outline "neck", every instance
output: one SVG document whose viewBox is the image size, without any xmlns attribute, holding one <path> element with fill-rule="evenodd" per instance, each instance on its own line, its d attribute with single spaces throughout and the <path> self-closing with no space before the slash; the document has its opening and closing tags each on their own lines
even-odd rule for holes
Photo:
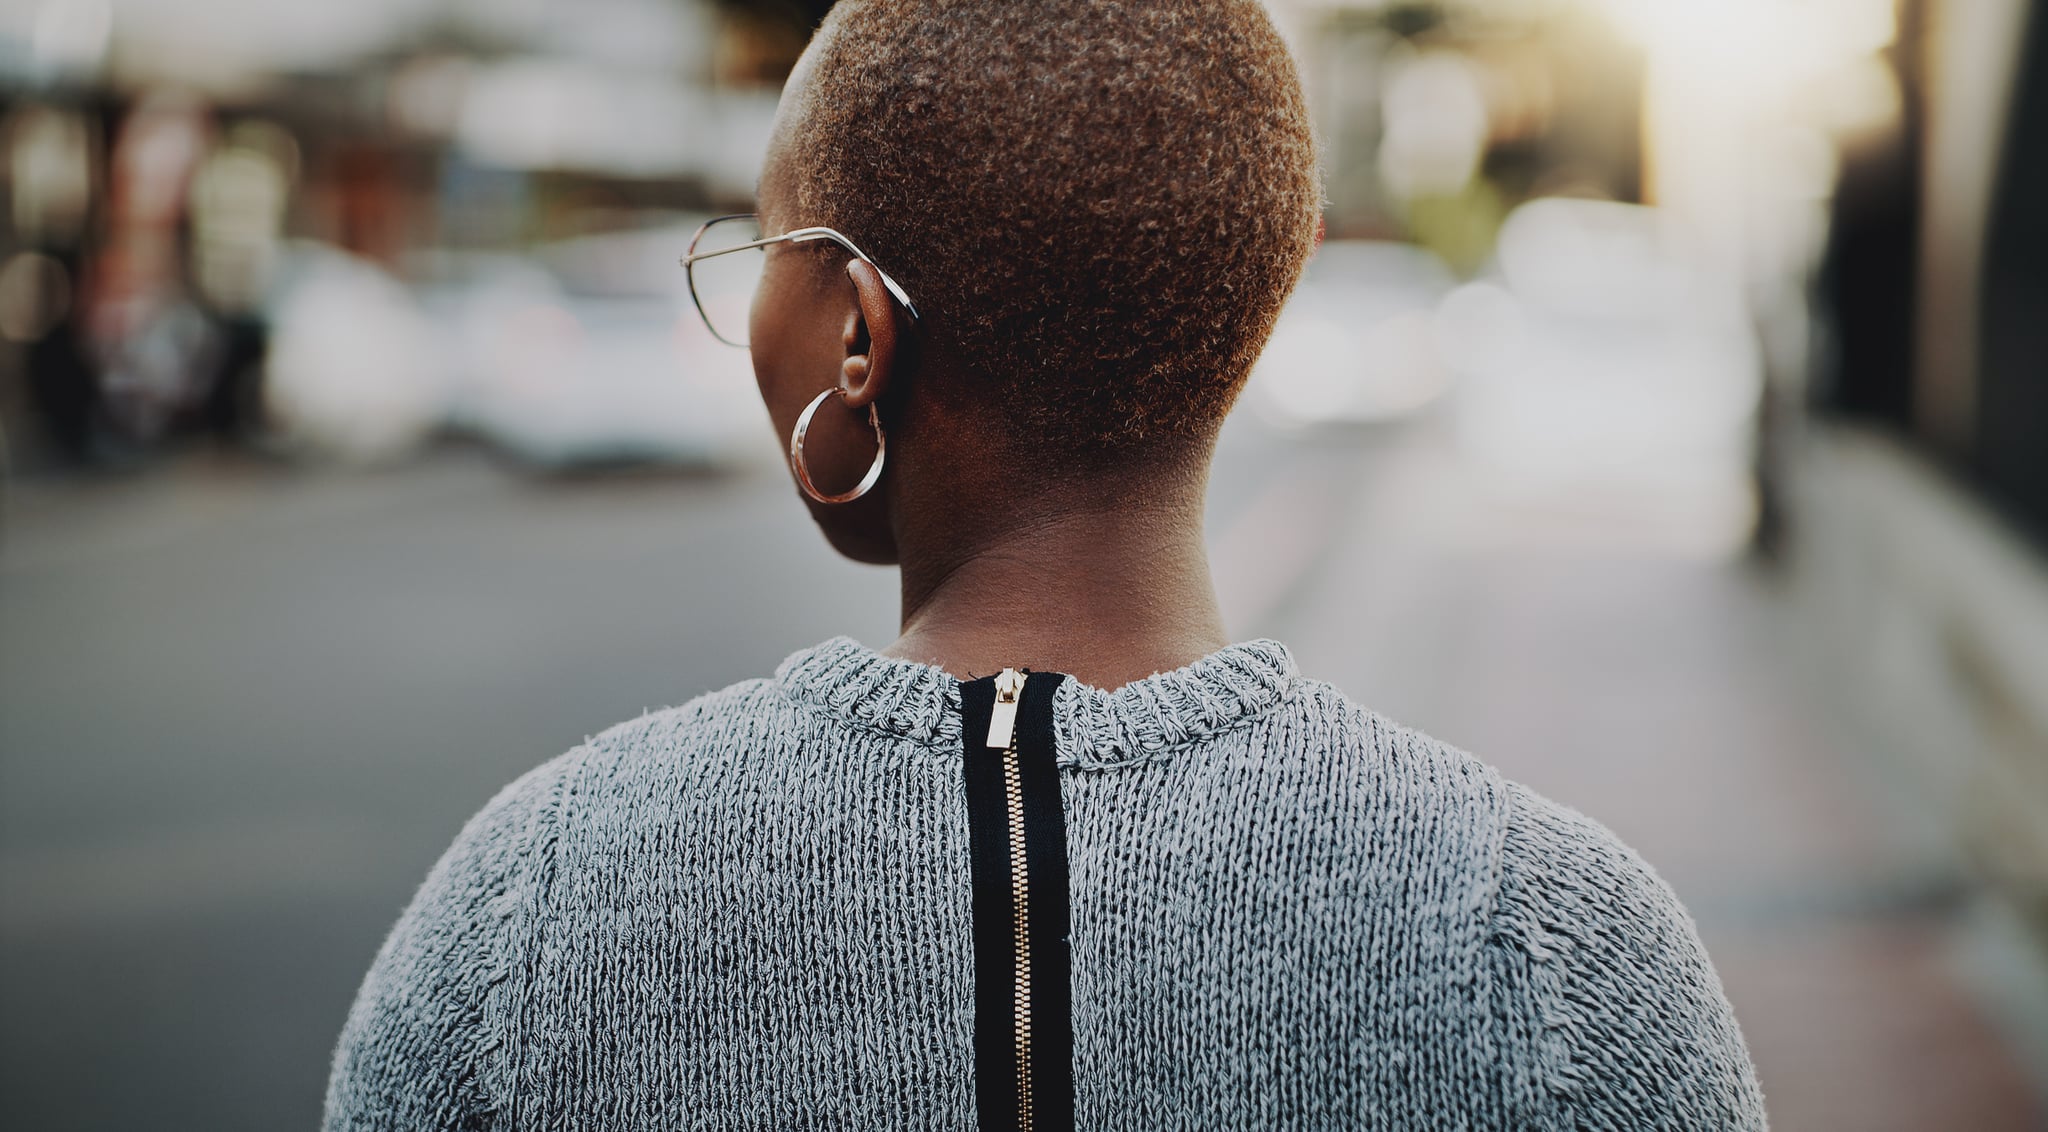
<svg viewBox="0 0 2048 1132">
<path fill-rule="evenodd" d="M 998 504 L 940 509 L 905 508 L 900 514 L 928 516 L 924 523 L 905 522 L 898 533 L 902 603 L 901 636 L 884 652 L 940 667 L 966 679 L 1012 666 L 1064 672 L 1089 685 L 1111 689 L 1152 674 L 1182 667 L 1228 644 L 1211 581 L 1201 535 L 1206 460 L 1188 470 L 1090 486 L 1016 490 L 979 495 Z"/>
</svg>

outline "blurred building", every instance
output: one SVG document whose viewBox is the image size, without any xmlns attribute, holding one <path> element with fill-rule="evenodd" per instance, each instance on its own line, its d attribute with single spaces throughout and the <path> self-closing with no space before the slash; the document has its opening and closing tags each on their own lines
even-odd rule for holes
<svg viewBox="0 0 2048 1132">
<path fill-rule="evenodd" d="M 1994 995 L 2008 1021 L 2030 1037 L 2035 1065 L 2048 1065 L 2048 694 L 2048 316 L 2048 230 L 2037 202 L 2048 198 L 2048 11 L 2022 0 L 1912 0 L 1900 6 L 1898 42 L 1883 54 L 1883 73 L 1898 90 L 1898 114 L 1846 146 L 1817 293 L 1824 321 L 1814 372 L 1815 429 L 1788 442 L 1783 464 L 1793 528 L 1792 579 L 1817 630 L 1808 637 L 1877 764 L 1896 782 L 1920 833 L 1952 851 L 1982 887 L 1978 912 L 1984 949 L 2004 964 Z"/>
<path fill-rule="evenodd" d="M 725 373 L 731 361 L 699 347 L 673 301 L 674 259 L 702 214 L 746 207 L 781 81 L 822 7 L 609 0 L 600 7 L 407 0 L 315 10 L 227 1 L 167 5 L 101 0 L 47 0 L 0 11 L 0 214 L 0 404 L 16 467 L 134 467 L 203 434 L 235 447 L 353 459 L 389 459 L 443 430 L 479 430 L 542 464 L 621 458 L 718 459 L 730 411 L 712 425 L 676 419 L 674 404 L 637 414 L 669 424 L 610 444 L 598 434 L 552 429 L 534 414 L 602 414 L 603 391 L 578 395 L 575 376 L 605 363 L 577 353 L 519 386 L 435 331 L 450 305 L 474 313 L 529 280 L 521 302 L 557 310 L 556 323 L 580 335 L 578 318 L 640 320 L 656 370 Z M 336 303 L 360 305 L 359 333 L 319 325 Z M 573 248 L 579 236 L 638 233 L 647 239 Z M 556 387 L 546 408 L 526 396 L 535 380 Z M 528 264 L 547 247 L 574 263 Z"/>
</svg>

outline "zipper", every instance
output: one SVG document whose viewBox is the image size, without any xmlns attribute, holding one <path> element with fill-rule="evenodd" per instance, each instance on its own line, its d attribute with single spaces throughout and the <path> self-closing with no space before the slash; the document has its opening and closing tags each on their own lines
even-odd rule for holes
<svg viewBox="0 0 2048 1132">
<path fill-rule="evenodd" d="M 1016 1128 L 1021 1132 L 1033 1132 L 1031 1017 L 1031 955 L 1028 911 L 1030 904 L 1027 849 L 1020 761 L 1015 725 L 1016 710 L 1028 676 L 1016 668 L 1005 668 L 995 677 L 996 697 L 986 746 L 1004 750 L 1003 766 L 1004 798 L 1007 821 L 1013 928 L 1014 983 L 1013 1008 L 1017 1090 Z"/>
<path fill-rule="evenodd" d="M 1008 755 L 1016 754 L 1015 727 L 1017 709 L 1028 675 L 1026 671 L 1014 668 L 1005 668 L 993 678 L 996 696 L 992 710 L 986 746 L 993 749 L 1005 750 Z"/>
<path fill-rule="evenodd" d="M 1072 1128 L 1071 994 L 1068 946 L 1069 902 L 1064 818 L 1052 733 L 1052 696 L 1063 675 L 1013 668 L 960 686 L 973 891 L 976 1021 L 976 1103 L 983 1132 L 1057 1132 Z"/>
</svg>

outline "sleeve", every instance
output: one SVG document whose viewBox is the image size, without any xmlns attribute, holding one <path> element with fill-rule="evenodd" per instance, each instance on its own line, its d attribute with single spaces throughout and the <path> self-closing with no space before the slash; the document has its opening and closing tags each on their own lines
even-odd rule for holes
<svg viewBox="0 0 2048 1132">
<path fill-rule="evenodd" d="M 1599 824 L 1516 786 L 1503 847 L 1501 884 L 1487 946 L 1501 1047 L 1520 1068 L 1506 1090 L 1518 1109 L 1516 1126 L 1559 1129 L 1753 1130 L 1767 1127 L 1761 1091 L 1733 1011 L 1688 914 L 1668 887 L 1645 862 Z"/>
<path fill-rule="evenodd" d="M 538 859 L 546 847 L 539 828 L 554 794 L 551 763 L 510 784 L 476 814 L 433 868 L 382 944 L 350 1010 L 335 1051 L 326 1097 L 323 1127 L 327 1132 L 463 1130 L 468 1132 L 502 1126 L 510 1101 L 521 921 L 537 894 Z"/>
</svg>

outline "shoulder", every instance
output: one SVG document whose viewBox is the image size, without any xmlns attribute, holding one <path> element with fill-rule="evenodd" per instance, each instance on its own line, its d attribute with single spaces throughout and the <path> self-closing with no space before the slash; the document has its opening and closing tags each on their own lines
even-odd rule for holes
<svg viewBox="0 0 2048 1132">
<path fill-rule="evenodd" d="M 502 1055 L 517 1017 L 511 974 L 519 969 L 522 943 L 530 928 L 537 888 L 551 852 L 551 812 L 562 803 L 565 773 L 575 764 L 574 752 L 534 768 L 503 787 L 470 818 L 431 869 L 380 946 L 343 1026 L 331 1063 L 323 1126 L 328 1129 L 473 1127 L 489 1113 L 504 1112 L 513 1092 L 510 1065 Z"/>
<path fill-rule="evenodd" d="M 586 737 L 582 743 L 530 771 L 527 777 L 559 783 L 573 789 L 600 780 L 687 765 L 771 740 L 802 727 L 801 710 L 787 699 L 770 679 L 750 679 L 699 695 L 681 704 L 651 710 Z"/>
<path fill-rule="evenodd" d="M 585 739 L 583 743 L 536 766 L 503 787 L 467 821 L 430 874 L 420 896 L 434 895 L 445 902 L 460 897 L 490 898 L 530 885 L 544 870 L 562 811 L 596 782 L 664 762 L 675 762 L 679 754 L 709 745 L 708 737 L 734 732 L 759 734 L 776 729 L 774 723 L 760 724 L 782 702 L 765 680 L 750 680 L 700 696 L 684 704 L 643 714 Z"/>
<path fill-rule="evenodd" d="M 703 693 L 679 705 L 648 711 L 633 719 L 622 721 L 585 740 L 570 756 L 583 762 L 628 756 L 635 752 L 666 750 L 719 737 L 729 732 L 746 729 L 765 720 L 779 720 L 794 713 L 795 707 L 771 679 L 755 678 Z"/>
<path fill-rule="evenodd" d="M 1407 885 L 1447 872 L 1460 879 L 1438 899 L 1455 906 L 1445 928 L 1474 947 L 1513 1126 L 1754 1130 L 1765 1125 L 1762 1099 L 1740 1030 L 1690 915 L 1650 865 L 1602 824 L 1513 781 L 1468 752 L 1370 711 L 1326 683 L 1299 679 L 1291 689 L 1281 722 L 1290 746 L 1320 752 L 1347 770 L 1338 779 L 1362 784 L 1375 809 L 1374 849 L 1401 859 Z"/>
<path fill-rule="evenodd" d="M 1495 768 L 1456 746 L 1366 708 L 1327 682 L 1292 680 L 1285 698 L 1240 741 L 1253 747 L 1257 796 L 1249 804 L 1277 813 L 1318 815 L 1327 836 L 1351 851 L 1370 851 L 1378 867 L 1398 872 L 1403 890 L 1428 896 L 1456 919 L 1455 936 L 1476 948 L 1478 930 L 1492 902 L 1506 826 L 1514 810 L 1514 787 Z"/>
<path fill-rule="evenodd" d="M 1501 895 L 1495 926 L 1540 945 L 1547 924 L 1563 912 L 1574 933 L 1617 947 L 1668 939 L 1677 928 L 1691 935 L 1691 921 L 1674 893 L 1649 864 L 1601 823 L 1510 781 L 1508 819 L 1503 830 Z"/>
<path fill-rule="evenodd" d="M 1396 778 L 1411 786 L 1464 797 L 1501 821 L 1508 815 L 1511 784 L 1493 767 L 1460 748 L 1366 708 L 1335 687 L 1320 680 L 1295 680 L 1285 708 L 1286 725 L 1303 745 L 1357 760 L 1375 774 Z"/>
<path fill-rule="evenodd" d="M 465 896 L 497 895 L 545 882 L 565 816 L 573 817 L 592 796 L 623 788 L 620 779 L 631 779 L 690 762 L 692 753 L 736 745 L 716 741 L 725 733 L 761 735 L 776 730 L 775 722 L 760 723 L 776 709 L 777 698 L 764 680 L 751 680 L 700 696 L 684 704 L 652 711 L 613 726 L 534 767 L 507 784 L 467 820 L 429 876 L 416 903 L 431 895 L 444 904 Z"/>
<path fill-rule="evenodd" d="M 478 1114 L 505 1111 L 512 1091 L 505 1051 L 516 1039 L 521 978 L 566 846 L 603 828 L 668 768 L 698 765 L 773 742 L 777 733 L 800 727 L 795 708 L 767 681 L 753 679 L 613 726 L 507 783 L 469 818 L 433 867 L 382 944 L 344 1026 L 329 1077 L 326 1127 L 469 1127 Z"/>
<path fill-rule="evenodd" d="M 1510 809 L 1503 829 L 1497 896 L 1488 935 L 1491 974 L 1507 1042 L 1533 1047 L 1530 1099 L 1565 1125 L 1673 1128 L 1761 1128 L 1764 1124 L 1762 1100 L 1742 1035 L 1691 917 L 1670 888 L 1642 858 L 1599 823 L 1517 784 L 1508 783 Z"/>
</svg>

